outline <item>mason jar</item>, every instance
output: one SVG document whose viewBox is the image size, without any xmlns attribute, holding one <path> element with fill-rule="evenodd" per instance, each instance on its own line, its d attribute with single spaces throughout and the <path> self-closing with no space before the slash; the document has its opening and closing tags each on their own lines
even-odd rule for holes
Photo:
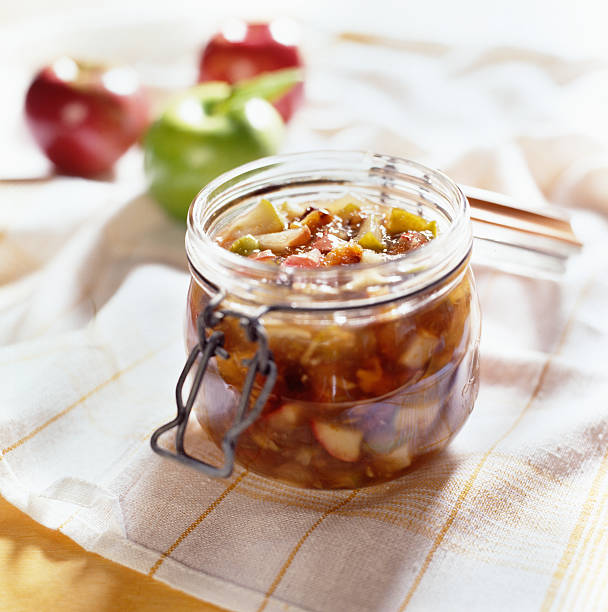
<svg viewBox="0 0 608 612">
<path fill-rule="evenodd" d="M 464 423 L 473 408 L 479 385 L 478 347 L 480 334 L 480 310 L 470 263 L 472 232 L 467 200 L 456 184 L 444 174 L 408 160 L 362 152 L 328 152 L 320 151 L 264 158 L 224 174 L 207 185 L 194 200 L 189 212 L 186 247 L 192 277 L 187 299 L 186 342 L 192 365 L 201 360 L 211 335 L 218 350 L 210 350 L 190 403 L 204 433 L 241 465 L 258 474 L 300 487 L 328 489 L 364 487 L 398 478 L 422 456 L 444 448 Z M 326 201 L 346 196 L 401 208 L 437 222 L 437 237 L 422 247 L 388 261 L 311 269 L 277 266 L 240 256 L 220 247 L 216 239 L 235 219 L 264 198 L 276 204 Z M 229 474 L 232 465 L 219 474 Z"/>
</svg>

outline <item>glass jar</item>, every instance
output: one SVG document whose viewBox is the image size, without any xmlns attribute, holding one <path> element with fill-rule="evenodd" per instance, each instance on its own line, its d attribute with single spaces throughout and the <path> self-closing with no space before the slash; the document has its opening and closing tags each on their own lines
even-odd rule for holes
<svg viewBox="0 0 608 612">
<path fill-rule="evenodd" d="M 192 275 L 187 304 L 186 341 L 189 352 L 199 344 L 199 333 L 221 332 L 226 355 L 211 358 L 192 407 L 205 432 L 220 446 L 242 410 L 251 411 L 267 379 L 258 371 L 243 409 L 238 407 L 249 366 L 260 344 L 233 313 L 240 313 L 262 329 L 276 370 L 276 379 L 258 417 L 241 434 L 233 447 L 237 462 L 259 474 L 301 487 L 331 489 L 367 486 L 400 477 L 418 457 L 443 448 L 463 424 L 472 409 L 478 390 L 479 306 L 470 265 L 472 234 L 467 200 L 452 180 L 443 174 L 408 160 L 361 152 L 312 152 L 261 159 L 220 176 L 201 191 L 190 208 L 186 245 Z M 430 243 L 397 259 L 380 263 L 310 269 L 281 267 L 245 258 L 220 247 L 214 239 L 228 224 L 263 197 L 275 203 L 338 199 L 346 194 L 405 209 L 437 222 L 438 234 Z M 232 316 L 216 317 L 204 332 L 199 330 L 201 314 L 212 308 L 231 311 Z"/>
</svg>

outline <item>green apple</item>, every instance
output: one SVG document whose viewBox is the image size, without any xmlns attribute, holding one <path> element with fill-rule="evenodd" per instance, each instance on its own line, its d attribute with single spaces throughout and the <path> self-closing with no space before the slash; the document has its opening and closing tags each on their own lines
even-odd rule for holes
<svg viewBox="0 0 608 612">
<path fill-rule="evenodd" d="M 285 70 L 231 86 L 221 82 L 204 83 L 187 91 L 172 102 L 157 121 L 149 128 L 144 140 L 145 160 L 144 164 L 151 194 L 174 216 L 185 220 L 190 203 L 198 192 L 211 180 L 220 174 L 237 166 L 255 159 L 276 153 L 284 135 L 285 128 L 281 117 L 270 102 L 282 95 L 301 79 L 299 71 Z"/>
</svg>

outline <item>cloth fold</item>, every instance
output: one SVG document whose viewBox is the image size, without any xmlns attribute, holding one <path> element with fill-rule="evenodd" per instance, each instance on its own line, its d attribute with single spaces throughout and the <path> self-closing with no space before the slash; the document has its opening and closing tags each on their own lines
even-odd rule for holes
<svg viewBox="0 0 608 612">
<path fill-rule="evenodd" d="M 586 113 L 601 121 L 605 112 L 587 99 L 606 71 L 602 64 L 573 62 L 539 54 L 416 45 L 396 50 L 335 40 L 309 62 L 308 106 L 294 121 L 285 150 L 313 148 L 364 148 L 413 158 L 447 170 L 456 180 L 500 190 L 535 204 L 550 198 L 578 208 L 574 220 L 587 246 L 560 282 L 512 276 L 486 268 L 475 269 L 483 315 L 481 392 L 470 419 L 446 451 L 423 460 L 400 481 L 357 491 L 304 491 L 273 482 L 239 468 L 228 480 L 214 480 L 151 453 L 149 435 L 175 414 L 173 389 L 185 359 L 182 327 L 188 278 L 183 247 L 183 228 L 168 219 L 143 191 L 139 152 L 133 151 L 123 160 L 115 181 L 99 182 L 68 178 L 0 185 L 0 493 L 35 519 L 70 536 L 82 546 L 220 606 L 237 610 L 502 610 L 605 609 L 608 605 L 606 518 L 608 508 L 608 376 L 607 370 L 608 230 L 608 190 L 607 146 L 590 128 L 592 119 L 568 112 L 584 102 Z M 189 438 L 205 456 L 217 457 L 217 449 L 199 438 L 195 421 L 189 427 Z"/>
</svg>

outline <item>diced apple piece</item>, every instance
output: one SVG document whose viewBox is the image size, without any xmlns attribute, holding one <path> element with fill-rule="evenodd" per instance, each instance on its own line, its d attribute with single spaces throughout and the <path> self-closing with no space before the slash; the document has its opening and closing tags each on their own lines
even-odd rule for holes
<svg viewBox="0 0 608 612">
<path fill-rule="evenodd" d="M 321 208 L 313 210 L 306 215 L 301 221 L 302 224 L 308 226 L 312 233 L 317 232 L 320 227 L 326 225 L 332 221 L 333 217 L 327 210 Z"/>
<path fill-rule="evenodd" d="M 299 327 L 293 325 L 279 324 L 274 325 L 270 323 L 265 326 L 271 342 L 281 343 L 285 342 L 290 343 L 305 343 L 307 346 L 312 337 L 312 332 L 305 328 Z"/>
<path fill-rule="evenodd" d="M 301 406 L 295 403 L 285 403 L 279 408 L 271 412 L 263 417 L 262 423 L 275 430 L 283 430 L 290 431 L 297 425 L 301 417 Z"/>
<path fill-rule="evenodd" d="M 383 242 L 372 232 L 367 232 L 359 237 L 358 240 L 359 245 L 366 249 L 370 249 L 375 251 L 379 251 L 383 250 L 384 246 Z"/>
<path fill-rule="evenodd" d="M 249 233 L 240 237 L 231 244 L 230 251 L 231 251 L 240 255 L 246 256 L 250 255 L 253 251 L 259 248 L 259 243 L 257 239 Z"/>
<path fill-rule="evenodd" d="M 345 265 L 359 263 L 363 254 L 363 250 L 361 246 L 355 243 L 350 242 L 346 242 L 333 248 L 325 257 L 325 265 L 331 266 L 336 265 Z"/>
<path fill-rule="evenodd" d="M 265 450 L 269 450 L 275 452 L 279 452 L 280 448 L 272 438 L 268 436 L 266 432 L 258 427 L 249 429 L 249 435 L 256 445 Z"/>
<path fill-rule="evenodd" d="M 325 254 L 331 251 L 332 249 L 347 246 L 347 241 L 342 239 L 335 235 L 326 233 L 322 236 L 317 238 L 312 242 L 311 246 L 318 249 L 321 253 Z"/>
<path fill-rule="evenodd" d="M 358 460 L 360 456 L 360 452 L 361 442 L 363 438 L 363 432 L 359 430 L 344 427 L 320 421 L 312 421 L 312 427 L 313 433 L 319 442 L 328 453 L 339 460 L 347 462 L 354 462 Z"/>
<path fill-rule="evenodd" d="M 439 342 L 439 338 L 423 330 L 419 330 L 416 334 L 405 350 L 399 358 L 399 363 L 403 366 L 413 369 L 421 368 L 427 364 L 431 357 L 434 350 Z"/>
<path fill-rule="evenodd" d="M 275 260 L 276 256 L 270 249 L 266 249 L 266 250 L 255 253 L 249 256 L 252 259 L 259 261 L 266 261 L 266 262 Z"/>
<path fill-rule="evenodd" d="M 285 229 L 286 225 L 285 220 L 273 203 L 266 199 L 261 199 L 255 206 L 246 213 L 236 219 L 231 225 L 229 231 L 229 236 L 234 239 L 246 234 L 254 234 L 279 232 Z"/>
<path fill-rule="evenodd" d="M 347 195 L 329 202 L 323 202 L 323 207 L 333 214 L 344 218 L 344 215 L 352 214 L 354 212 L 359 212 L 363 203 L 352 195 Z"/>
<path fill-rule="evenodd" d="M 390 469 L 392 471 L 396 471 L 408 467 L 412 461 L 412 456 L 409 448 L 407 444 L 404 444 L 387 454 L 378 455 L 377 459 L 382 462 L 383 466 Z"/>
<path fill-rule="evenodd" d="M 298 449 L 296 453 L 295 458 L 300 464 L 304 466 L 308 466 L 312 460 L 314 453 L 314 448 L 310 447 L 303 446 Z"/>
<path fill-rule="evenodd" d="M 436 222 L 427 220 L 419 216 L 400 208 L 392 208 L 386 226 L 387 231 L 391 234 L 396 234 L 412 230 L 419 231 L 429 231 L 436 237 Z"/>
<path fill-rule="evenodd" d="M 401 234 L 398 243 L 398 251 L 404 253 L 416 249 L 430 241 L 432 239 L 425 233 L 413 230 L 409 230 Z"/>
<path fill-rule="evenodd" d="M 383 262 L 385 259 L 381 253 L 368 249 L 364 249 L 361 258 L 361 263 L 368 264 L 375 264 Z"/>
<path fill-rule="evenodd" d="M 421 232 L 414 230 L 408 230 L 400 235 L 398 240 L 389 246 L 386 252 L 391 255 L 405 254 L 422 246 L 431 240 L 432 240 L 431 235 L 429 231 Z"/>
<path fill-rule="evenodd" d="M 357 241 L 360 246 L 365 249 L 370 249 L 374 251 L 382 251 L 385 247 L 384 232 L 382 222 L 382 216 L 376 213 L 372 213 L 363 221 L 357 237 Z"/>
<path fill-rule="evenodd" d="M 308 268 L 315 268 L 321 266 L 321 252 L 316 248 L 304 253 L 291 255 L 283 261 L 283 265 L 286 266 Z"/>
<path fill-rule="evenodd" d="M 292 247 L 304 245 L 311 239 L 311 234 L 310 229 L 306 226 L 277 232 L 258 235 L 256 237 L 259 243 L 259 248 L 272 250 L 274 253 L 279 254 L 286 252 Z"/>
<path fill-rule="evenodd" d="M 332 327 L 324 328 L 314 335 L 301 359 L 301 363 L 306 366 L 315 366 L 322 364 L 334 363 L 344 358 L 347 354 L 355 349 L 357 344 L 357 336 L 353 332 L 338 326 L 330 326 Z M 321 371 L 320 374 L 324 376 L 326 373 Z"/>
<path fill-rule="evenodd" d="M 355 372 L 360 386 L 363 391 L 368 393 L 374 390 L 376 386 L 380 381 L 382 379 L 383 373 L 380 363 L 377 357 L 374 357 L 372 367 L 368 369 L 359 369 Z"/>
<path fill-rule="evenodd" d="M 337 212 L 336 215 L 342 218 L 343 220 L 348 222 L 352 220 L 357 220 L 361 218 L 359 214 L 361 210 L 360 206 L 354 203 L 349 203 Z"/>
<path fill-rule="evenodd" d="M 301 217 L 306 211 L 310 207 L 310 203 L 300 202 L 284 201 L 279 207 L 280 212 L 284 214 L 289 221 Z"/>
</svg>

